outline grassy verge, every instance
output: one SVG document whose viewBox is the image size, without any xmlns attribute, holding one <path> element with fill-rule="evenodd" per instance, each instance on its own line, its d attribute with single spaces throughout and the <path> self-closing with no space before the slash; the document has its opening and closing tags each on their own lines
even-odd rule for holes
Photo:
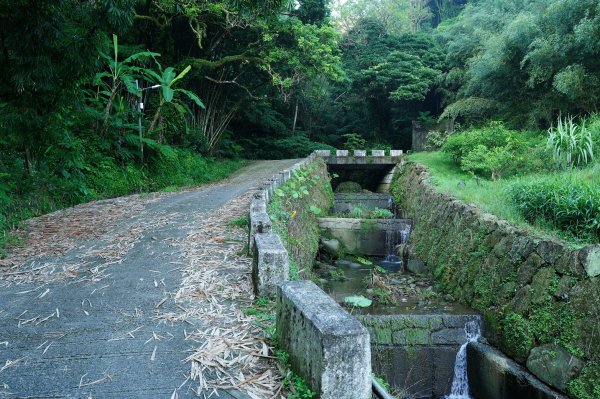
<svg viewBox="0 0 600 399">
<path fill-rule="evenodd" d="M 430 153 L 416 153 L 409 156 L 409 160 L 428 166 L 430 174 L 430 182 L 442 192 L 450 194 L 461 200 L 470 203 L 515 225 L 532 229 L 535 233 L 542 237 L 559 239 L 573 246 L 577 247 L 593 243 L 587 240 L 577 238 L 561 230 L 555 228 L 541 221 L 531 224 L 526 221 L 510 197 L 510 189 L 517 183 L 527 183 L 534 182 L 549 176 L 558 176 L 565 179 L 584 181 L 591 183 L 600 182 L 600 164 L 596 164 L 586 169 L 551 173 L 544 173 L 525 175 L 492 181 L 484 179 L 477 179 L 470 174 L 464 172 L 455 166 L 449 156 L 441 152 L 432 152 Z"/>
<path fill-rule="evenodd" d="M 0 188 L 0 259 L 11 245 L 20 245 L 20 239 L 12 232 L 24 220 L 85 202 L 122 196 L 130 194 L 159 191 L 175 191 L 181 188 L 199 185 L 223 179 L 244 165 L 245 161 L 239 160 L 219 160 L 202 157 L 190 151 L 178 150 L 172 156 L 162 158 L 149 165 L 140 165 L 133 163 L 124 166 L 118 165 L 110 158 L 104 158 L 92 165 L 88 165 L 79 176 L 58 176 L 53 173 L 37 173 L 26 177 L 22 176 L 20 171 L 13 173 L 0 173 L 2 184 Z"/>
</svg>

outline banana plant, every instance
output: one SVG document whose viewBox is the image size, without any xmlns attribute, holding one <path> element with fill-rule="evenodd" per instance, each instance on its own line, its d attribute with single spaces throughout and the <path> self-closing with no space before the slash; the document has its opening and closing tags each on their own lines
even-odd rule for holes
<svg viewBox="0 0 600 399">
<path fill-rule="evenodd" d="M 103 132 L 106 130 L 109 118 L 114 107 L 115 100 L 124 86 L 127 92 L 137 96 L 142 94 L 135 84 L 135 77 L 152 71 L 132 65 L 134 61 L 143 58 L 155 57 L 160 56 L 160 54 L 148 51 L 138 52 L 128 57 L 122 61 L 119 61 L 119 48 L 117 35 L 113 35 L 113 57 L 103 52 L 99 56 L 105 60 L 108 69 L 95 75 L 94 83 L 99 89 L 98 95 L 105 97 L 106 104 L 104 110 L 104 125 Z"/>
<path fill-rule="evenodd" d="M 161 87 L 161 98 L 148 131 L 149 134 L 156 128 L 162 112 L 165 106 L 173 106 L 181 115 L 188 111 L 191 115 L 191 111 L 181 97 L 185 97 L 191 100 L 201 108 L 205 108 L 204 104 L 196 94 L 188 90 L 180 88 L 175 88 L 176 83 L 180 81 L 191 69 L 190 64 L 177 75 L 173 67 L 168 67 L 163 70 L 159 62 L 155 60 L 159 73 L 149 70 L 146 71 L 148 77 Z"/>
</svg>

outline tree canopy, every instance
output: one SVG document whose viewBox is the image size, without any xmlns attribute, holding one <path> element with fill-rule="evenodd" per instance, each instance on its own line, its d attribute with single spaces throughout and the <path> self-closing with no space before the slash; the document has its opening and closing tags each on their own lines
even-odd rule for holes
<svg viewBox="0 0 600 399">
<path fill-rule="evenodd" d="M 61 179 L 74 185 L 77 198 L 87 195 L 86 179 L 102 165 L 139 168 L 145 174 L 174 151 L 189 150 L 206 157 L 236 157 L 242 155 L 260 158 L 299 157 L 317 148 L 341 147 L 364 140 L 373 147 L 410 149 L 413 120 L 455 120 L 463 125 L 484 124 L 490 119 L 501 120 L 511 127 L 548 128 L 559 114 L 586 115 L 596 112 L 600 98 L 600 6 L 596 0 L 149 0 L 52 1 L 0 0 L 0 175 L 12 177 L 5 187 L 16 187 L 36 175 Z"/>
</svg>

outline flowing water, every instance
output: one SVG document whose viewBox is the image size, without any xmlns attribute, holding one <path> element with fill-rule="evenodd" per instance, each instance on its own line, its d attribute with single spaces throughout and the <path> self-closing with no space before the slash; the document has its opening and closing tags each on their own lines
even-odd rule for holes
<svg viewBox="0 0 600 399">
<path fill-rule="evenodd" d="M 469 388 L 467 372 L 467 361 L 466 350 L 468 343 L 476 341 L 480 336 L 480 326 L 478 322 L 474 321 L 470 321 L 465 325 L 466 341 L 460 348 L 457 354 L 455 364 L 454 375 L 450 394 L 445 397 L 447 399 L 472 399 L 469 393 Z"/>
<path fill-rule="evenodd" d="M 386 252 L 383 261 L 379 262 L 379 265 L 390 272 L 397 272 L 404 267 L 402 258 L 396 255 L 395 252 L 396 245 L 406 243 L 408 239 L 410 230 L 410 226 L 408 226 L 400 231 L 391 229 L 386 230 L 386 246 L 385 244 Z"/>
</svg>

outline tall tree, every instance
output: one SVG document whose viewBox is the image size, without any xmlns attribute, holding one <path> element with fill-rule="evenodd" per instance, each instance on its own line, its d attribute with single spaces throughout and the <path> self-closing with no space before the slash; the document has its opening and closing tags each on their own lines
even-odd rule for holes
<svg viewBox="0 0 600 399">
<path fill-rule="evenodd" d="M 25 170 L 29 172 L 35 171 L 39 159 L 51 144 L 62 140 L 64 129 L 61 119 L 81 93 L 79 86 L 94 75 L 97 57 L 101 47 L 108 39 L 106 31 L 120 32 L 130 26 L 134 13 L 135 0 L 83 2 L 72 0 L 48 1 L 18 0 L 0 0 L 0 109 L 0 128 L 4 143 L 23 157 Z"/>
<path fill-rule="evenodd" d="M 480 118 L 497 112 L 517 125 L 550 124 L 559 112 L 579 113 L 596 111 L 600 103 L 600 86 L 598 78 L 600 74 L 600 48 L 597 44 L 600 30 L 600 6 L 596 0 L 481 0 L 467 6 L 463 13 L 454 21 L 440 29 L 440 38 L 448 48 L 447 62 L 450 67 L 444 78 L 447 104 L 446 114 L 455 117 Z"/>
<path fill-rule="evenodd" d="M 412 33 L 420 32 L 423 28 L 424 23 L 432 19 L 433 15 L 432 11 L 429 6 L 429 0 L 409 0 L 408 11 L 408 16 L 411 23 L 411 29 Z"/>
</svg>

